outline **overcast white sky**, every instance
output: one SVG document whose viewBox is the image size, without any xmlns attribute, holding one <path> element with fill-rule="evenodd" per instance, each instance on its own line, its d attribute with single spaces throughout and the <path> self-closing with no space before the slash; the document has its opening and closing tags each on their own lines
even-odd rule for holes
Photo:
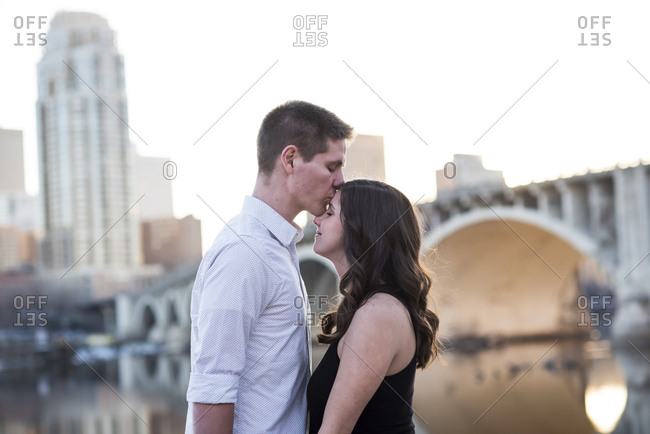
<svg viewBox="0 0 650 434">
<path fill-rule="evenodd" d="M 503 170 L 509 186 L 541 180 L 650 159 L 650 24 L 650 6 L 640 1 L 517 2 L 513 1 L 405 2 L 382 5 L 377 2 L 228 2 L 223 4 L 195 1 L 147 3 L 121 0 L 109 2 L 66 0 L 28 1 L 0 3 L 0 127 L 24 130 L 27 190 L 35 194 L 38 188 L 35 105 L 36 99 L 36 65 L 42 54 L 42 47 L 14 46 L 18 33 L 45 32 L 57 10 L 89 11 L 103 15 L 117 34 L 119 51 L 124 55 L 129 106 L 129 125 L 147 142 L 131 136 L 139 154 L 170 157 L 179 167 L 173 186 L 176 216 L 193 214 L 203 222 L 205 250 L 223 224 L 196 195 L 200 195 L 225 220 L 237 213 L 244 195 L 251 192 L 256 174 L 255 140 L 260 121 L 269 110 L 288 99 L 304 99 L 326 107 L 354 126 L 358 133 L 385 136 L 387 180 L 414 200 L 435 195 L 435 171 L 453 158 L 453 153 L 480 153 L 488 169 Z M 296 15 L 327 15 L 327 47 L 293 47 L 297 31 L 292 24 Z M 46 29 L 15 29 L 15 16 L 47 16 Z M 610 25 L 579 29 L 579 16 L 611 16 Z M 582 32 L 587 43 L 593 38 L 590 33 L 609 34 L 610 46 L 579 46 Z M 219 122 L 194 146 L 197 139 L 223 115 Z"/>
</svg>

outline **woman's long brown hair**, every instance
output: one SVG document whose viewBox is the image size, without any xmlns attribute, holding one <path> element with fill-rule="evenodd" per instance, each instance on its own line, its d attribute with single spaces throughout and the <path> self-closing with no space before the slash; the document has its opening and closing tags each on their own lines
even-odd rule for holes
<svg viewBox="0 0 650 434">
<path fill-rule="evenodd" d="M 346 332 L 356 311 L 375 293 L 384 292 L 392 295 L 401 301 L 408 310 L 415 331 L 417 368 L 424 368 L 437 357 L 440 345 L 436 337 L 439 326 L 439 317 L 426 306 L 432 279 L 420 262 L 421 236 L 417 218 L 410 201 L 398 190 L 383 182 L 360 179 L 344 183 L 340 189 L 341 216 L 343 227 L 343 241 L 346 258 L 350 267 L 341 277 L 340 288 L 342 299 L 335 311 L 327 313 L 321 320 L 323 333 L 318 335 L 318 342 L 329 344 L 338 342 Z"/>
</svg>

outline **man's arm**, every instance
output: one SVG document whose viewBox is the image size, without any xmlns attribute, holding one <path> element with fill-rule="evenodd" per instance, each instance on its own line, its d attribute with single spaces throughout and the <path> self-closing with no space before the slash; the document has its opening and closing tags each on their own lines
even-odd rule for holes
<svg viewBox="0 0 650 434">
<path fill-rule="evenodd" d="M 233 430 L 234 410 L 234 404 L 230 403 L 218 404 L 193 403 L 193 430 L 194 434 L 232 434 Z"/>
<path fill-rule="evenodd" d="M 264 300 L 262 288 L 266 287 L 266 266 L 252 249 L 259 248 L 253 239 L 246 243 L 240 243 L 224 248 L 217 258 L 203 274 L 201 292 L 193 292 L 193 316 L 192 367 L 186 400 L 192 402 L 191 419 L 194 433 L 233 433 L 234 406 L 237 402 L 239 383 L 246 364 L 246 353 L 249 337 L 264 305 Z M 243 262 L 246 266 L 242 267 L 234 266 Z"/>
</svg>

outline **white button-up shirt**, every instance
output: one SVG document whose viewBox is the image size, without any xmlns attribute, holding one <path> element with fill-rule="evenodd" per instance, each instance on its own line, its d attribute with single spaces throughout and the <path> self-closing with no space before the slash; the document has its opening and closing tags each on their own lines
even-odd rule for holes
<svg viewBox="0 0 650 434">
<path fill-rule="evenodd" d="M 246 196 L 242 211 L 223 228 L 204 257 L 198 270 L 192 293 L 191 306 L 191 374 L 187 393 L 188 407 L 186 434 L 193 432 L 192 403 L 234 403 L 234 433 L 306 433 L 306 389 L 310 374 L 311 352 L 308 320 L 309 305 L 299 269 L 296 244 L 304 234 L 261 200 Z"/>
</svg>

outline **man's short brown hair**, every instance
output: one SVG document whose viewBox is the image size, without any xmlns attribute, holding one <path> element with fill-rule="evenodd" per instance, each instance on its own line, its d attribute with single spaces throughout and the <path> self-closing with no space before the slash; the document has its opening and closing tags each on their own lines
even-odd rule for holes
<svg viewBox="0 0 650 434">
<path fill-rule="evenodd" d="M 328 139 L 335 140 L 351 140 L 353 133 L 353 128 L 333 113 L 323 108 L 304 101 L 290 101 L 277 107 L 267 114 L 263 121 L 258 134 L 257 145 L 258 171 L 269 176 L 273 171 L 276 160 L 286 146 L 293 145 L 297 148 L 302 158 L 307 162 L 312 160 L 315 155 L 328 151 Z"/>
</svg>

